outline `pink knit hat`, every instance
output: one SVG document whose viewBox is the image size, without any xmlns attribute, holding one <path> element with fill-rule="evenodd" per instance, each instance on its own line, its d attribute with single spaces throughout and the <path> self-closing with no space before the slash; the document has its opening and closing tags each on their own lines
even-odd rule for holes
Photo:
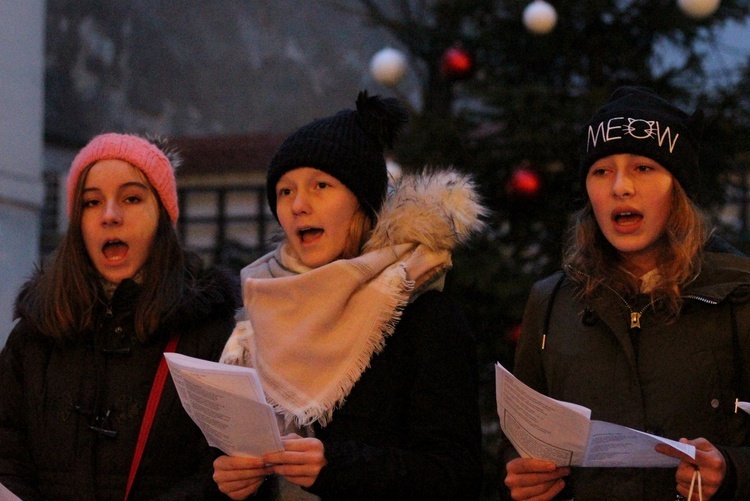
<svg viewBox="0 0 750 501">
<path fill-rule="evenodd" d="M 156 191 L 173 224 L 176 224 L 179 214 L 179 210 L 174 169 L 164 152 L 155 145 L 144 139 L 135 135 L 112 133 L 95 136 L 76 156 L 71 165 L 68 176 L 67 185 L 68 217 L 70 216 L 74 200 L 75 190 L 81 175 L 86 168 L 101 160 L 117 159 L 125 161 L 142 171 Z"/>
</svg>

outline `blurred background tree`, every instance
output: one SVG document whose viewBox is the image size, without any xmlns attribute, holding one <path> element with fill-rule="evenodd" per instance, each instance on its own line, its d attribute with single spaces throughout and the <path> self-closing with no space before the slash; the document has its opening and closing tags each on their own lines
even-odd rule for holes
<svg viewBox="0 0 750 501">
<path fill-rule="evenodd" d="M 474 174 L 493 213 L 488 231 L 455 257 L 449 285 L 478 333 L 487 464 L 485 496 L 493 498 L 497 481 L 494 460 L 497 435 L 493 367 L 495 360 L 512 369 L 514 348 L 526 299 L 533 282 L 557 270 L 569 215 L 581 204 L 577 158 L 578 131 L 584 122 L 617 86 L 627 84 L 648 86 L 689 112 L 699 106 L 707 113 L 703 138 L 701 202 L 729 240 L 741 249 L 750 250 L 750 236 L 744 211 L 732 225 L 724 225 L 720 217 L 730 197 L 747 198 L 747 175 L 750 164 L 750 72 L 747 59 L 721 63 L 727 49 L 719 34 L 733 23 L 747 23 L 750 10 L 747 0 L 621 0 L 528 0 L 362 0 L 333 3 L 375 25 L 385 28 L 400 41 L 409 69 L 418 82 L 419 94 L 402 96 L 414 108 L 411 126 L 398 145 L 397 156 L 404 170 L 425 165 L 453 165 Z M 383 81 L 398 95 L 398 80 Z"/>
</svg>

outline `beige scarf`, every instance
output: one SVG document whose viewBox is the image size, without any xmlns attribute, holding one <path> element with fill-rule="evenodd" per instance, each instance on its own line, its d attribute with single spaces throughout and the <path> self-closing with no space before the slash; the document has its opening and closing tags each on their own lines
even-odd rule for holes
<svg viewBox="0 0 750 501">
<path fill-rule="evenodd" d="M 325 426 L 369 365 L 373 355 L 380 352 L 399 321 L 402 309 L 422 291 L 442 287 L 442 278 L 451 265 L 451 249 L 483 226 L 478 217 L 487 212 L 479 203 L 469 178 L 451 171 L 405 179 L 388 199 L 365 253 L 353 259 L 335 261 L 315 269 L 305 268 L 283 245 L 242 270 L 244 310 L 222 354 L 220 362 L 254 367 L 258 371 L 267 399 L 287 422 L 304 427 L 316 421 Z"/>
<path fill-rule="evenodd" d="M 294 419 L 300 427 L 318 421 L 325 426 L 336 407 L 342 403 L 369 364 L 371 357 L 383 349 L 386 339 L 394 330 L 403 308 L 416 290 L 424 290 L 437 281 L 433 280 L 451 265 L 449 251 L 432 252 L 420 245 L 402 244 L 396 246 L 372 251 L 350 260 L 339 260 L 313 270 L 304 270 L 286 250 L 285 245 L 243 270 L 243 297 L 247 319 L 239 322 L 233 336 L 240 346 L 242 360 L 230 360 L 232 353 L 226 348 L 221 362 L 252 366 L 257 370 L 269 403 L 288 420 Z"/>
</svg>

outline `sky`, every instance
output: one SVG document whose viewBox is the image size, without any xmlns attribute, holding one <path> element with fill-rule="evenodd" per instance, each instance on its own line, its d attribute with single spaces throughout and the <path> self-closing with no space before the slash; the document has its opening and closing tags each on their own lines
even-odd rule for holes
<svg viewBox="0 0 750 501">
<path fill-rule="evenodd" d="M 715 71 L 716 78 L 720 80 L 726 75 L 731 74 L 733 69 L 748 61 L 748 57 L 750 57 L 750 19 L 746 19 L 744 23 L 738 23 L 734 22 L 726 24 L 719 33 L 718 41 L 715 48 L 708 48 L 711 52 L 712 57 L 707 60 L 708 67 Z"/>
</svg>

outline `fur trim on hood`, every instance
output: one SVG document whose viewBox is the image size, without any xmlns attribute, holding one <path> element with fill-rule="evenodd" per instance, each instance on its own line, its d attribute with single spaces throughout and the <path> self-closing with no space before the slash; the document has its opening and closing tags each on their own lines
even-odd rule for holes
<svg viewBox="0 0 750 501">
<path fill-rule="evenodd" d="M 207 316 L 224 315 L 235 312 L 242 304 L 239 280 L 235 272 L 218 265 L 205 268 L 195 277 L 195 286 L 193 291 L 186 293 L 175 316 L 175 321 L 188 326 L 193 323 Z"/>
<path fill-rule="evenodd" d="M 421 172 L 404 175 L 394 183 L 383 206 L 379 212 L 377 222 L 372 234 L 364 248 L 364 252 L 403 243 L 421 243 L 431 250 L 454 250 L 457 246 L 465 244 L 474 233 L 482 231 L 486 225 L 482 219 L 487 217 L 491 212 L 483 205 L 470 174 L 461 173 L 451 168 L 426 168 Z"/>
</svg>

